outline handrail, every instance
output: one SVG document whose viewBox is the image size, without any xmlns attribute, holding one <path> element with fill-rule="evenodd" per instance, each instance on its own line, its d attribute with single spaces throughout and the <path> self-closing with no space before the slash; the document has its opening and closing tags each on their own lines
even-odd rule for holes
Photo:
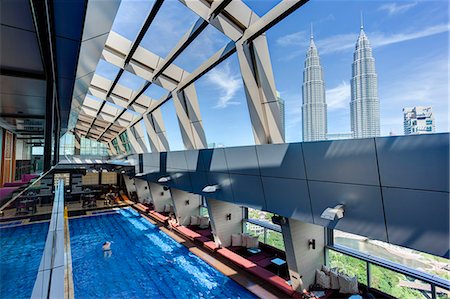
<svg viewBox="0 0 450 299">
<path fill-rule="evenodd" d="M 65 233 L 64 226 L 64 180 L 60 179 L 56 188 L 52 211 L 52 214 L 44 250 L 31 297 L 32 299 L 55 298 L 64 298 L 64 274 L 65 269 L 64 248 L 64 237 Z"/>
<path fill-rule="evenodd" d="M 399 264 L 376 256 L 365 253 L 340 245 L 329 245 L 325 247 L 327 248 L 352 257 L 386 269 L 420 280 L 429 284 L 434 285 L 438 287 L 443 289 L 450 290 L 450 286 L 449 281 L 442 278 L 436 275 L 433 275 L 405 266 Z"/>
<path fill-rule="evenodd" d="M 14 201 L 25 193 L 30 188 L 44 177 L 52 171 L 53 171 L 56 166 L 52 166 L 48 171 L 42 174 L 28 186 L 18 194 L 4 204 L 0 207 L 0 211 L 2 211 Z"/>
</svg>

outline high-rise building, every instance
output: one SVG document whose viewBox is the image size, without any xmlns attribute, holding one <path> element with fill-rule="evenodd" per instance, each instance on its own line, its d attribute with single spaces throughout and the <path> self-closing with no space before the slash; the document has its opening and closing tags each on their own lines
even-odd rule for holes
<svg viewBox="0 0 450 299">
<path fill-rule="evenodd" d="M 363 29 L 363 23 L 361 19 L 360 33 L 355 47 L 354 58 L 352 65 L 351 92 L 351 101 L 350 105 L 351 113 L 351 132 L 352 130 L 355 138 L 362 138 L 380 136 L 380 116 L 378 92 L 377 75 L 375 68 L 375 59 L 373 58 L 372 51 L 369 41 Z"/>
<path fill-rule="evenodd" d="M 280 113 L 281 125 L 282 125 L 281 129 L 283 140 L 285 140 L 286 129 L 285 122 L 285 102 L 281 97 L 279 92 L 277 90 L 276 94 L 277 96 L 277 100 L 279 104 L 280 109 Z"/>
<path fill-rule="evenodd" d="M 327 110 L 325 90 L 323 75 L 323 71 L 320 62 L 318 51 L 314 42 L 312 27 L 311 28 L 311 33 L 310 44 L 307 51 L 304 68 L 303 75 L 302 96 L 303 94 L 302 115 L 302 121 L 303 141 L 310 141 L 325 140 L 327 131 Z"/>
<path fill-rule="evenodd" d="M 435 132 L 435 126 L 434 117 L 432 111 L 432 107 L 415 106 L 417 107 L 407 107 L 403 108 L 404 120 L 404 135 L 416 134 L 420 134 L 431 133 Z"/>
</svg>

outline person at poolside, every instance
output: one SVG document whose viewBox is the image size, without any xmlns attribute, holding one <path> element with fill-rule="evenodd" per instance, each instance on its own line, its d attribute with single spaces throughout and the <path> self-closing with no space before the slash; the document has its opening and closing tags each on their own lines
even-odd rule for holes
<svg viewBox="0 0 450 299">
<path fill-rule="evenodd" d="M 177 226 L 177 223 L 176 218 L 174 214 L 175 213 L 170 213 L 169 216 L 168 225 L 170 230 L 172 231 L 173 228 Z"/>
<path fill-rule="evenodd" d="M 111 242 L 107 241 L 102 245 L 103 255 L 104 253 L 104 258 L 108 258 L 111 257 L 112 253 L 111 246 Z"/>
</svg>

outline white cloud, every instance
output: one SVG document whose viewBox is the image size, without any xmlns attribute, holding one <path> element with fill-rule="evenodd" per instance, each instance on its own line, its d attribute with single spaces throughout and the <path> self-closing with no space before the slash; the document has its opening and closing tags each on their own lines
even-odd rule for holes
<svg viewBox="0 0 450 299">
<path fill-rule="evenodd" d="M 290 34 L 281 37 L 276 40 L 276 44 L 283 47 L 290 46 L 306 45 L 309 39 L 309 36 L 306 31 L 301 31 Z"/>
<path fill-rule="evenodd" d="M 388 3 L 381 5 L 378 9 L 378 10 L 382 10 L 387 12 L 390 15 L 394 15 L 400 13 L 402 13 L 414 7 L 419 3 L 417 2 L 412 2 L 408 3 L 401 4 L 397 3 Z"/>
<path fill-rule="evenodd" d="M 375 48 L 426 37 L 450 31 L 450 24 L 440 24 L 421 29 L 421 30 L 389 34 L 377 32 L 367 33 L 368 36 L 373 48 Z M 346 51 L 354 49 L 358 34 L 356 33 L 348 33 L 346 34 L 340 34 L 321 39 L 316 39 L 316 44 L 320 54 L 327 54 Z M 304 53 L 308 42 L 302 31 L 281 37 L 277 41 L 277 45 L 285 47 L 294 46 L 298 49 L 283 57 L 282 60 L 290 60 Z"/>
<path fill-rule="evenodd" d="M 339 84 L 339 85 L 333 88 L 329 89 L 326 90 L 326 94 L 327 108 L 330 111 L 349 107 L 350 97 L 350 86 L 347 82 L 343 81 Z"/>
<path fill-rule="evenodd" d="M 227 62 L 213 69 L 206 74 L 206 78 L 211 84 L 215 85 L 216 89 L 219 90 L 220 94 L 219 100 L 215 106 L 215 108 L 222 109 L 227 107 L 231 105 L 238 105 L 241 103 L 234 98 L 236 93 L 242 86 L 242 80 L 239 72 L 232 73 L 230 64 L 231 63 Z"/>
</svg>

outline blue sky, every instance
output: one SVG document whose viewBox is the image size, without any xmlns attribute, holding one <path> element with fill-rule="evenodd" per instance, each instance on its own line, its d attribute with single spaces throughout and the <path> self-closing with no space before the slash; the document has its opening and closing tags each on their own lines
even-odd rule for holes
<svg viewBox="0 0 450 299">
<path fill-rule="evenodd" d="M 350 130 L 350 81 L 353 50 L 359 31 L 361 10 L 364 16 L 364 29 L 372 45 L 378 77 L 381 118 L 381 135 L 385 136 L 392 132 L 398 135 L 403 134 L 403 106 L 432 105 L 438 132 L 449 132 L 448 96 L 449 70 L 448 62 L 449 52 L 449 4 L 445 1 L 311 1 L 266 32 L 277 89 L 286 103 L 286 142 L 301 142 L 301 85 L 304 60 L 309 38 L 310 23 L 314 25 L 314 34 L 324 71 L 328 108 L 328 132 L 346 132 Z M 196 82 L 201 112 L 208 143 L 221 143 L 227 146 L 254 144 L 250 121 L 237 58 L 235 54 Z M 167 0 L 140 45 L 164 58 L 180 38 L 195 22 L 198 18 L 194 13 L 176 0 Z M 209 26 L 199 37 L 174 63 L 190 72 L 227 43 L 229 39 L 213 27 Z M 122 3 L 112 29 L 129 39 L 134 40 L 154 2 L 126 0 Z M 171 149 L 183 149 L 173 104 L 169 102 L 161 108 Z M 244 0 L 255 12 L 262 16 L 280 1 L 261 1 Z M 130 74 L 124 74 L 119 83 L 137 90 L 145 82 Z M 118 70 L 102 60 L 97 69 L 98 73 L 112 80 Z M 153 84 L 145 94 L 157 99 L 166 92 Z"/>
</svg>

